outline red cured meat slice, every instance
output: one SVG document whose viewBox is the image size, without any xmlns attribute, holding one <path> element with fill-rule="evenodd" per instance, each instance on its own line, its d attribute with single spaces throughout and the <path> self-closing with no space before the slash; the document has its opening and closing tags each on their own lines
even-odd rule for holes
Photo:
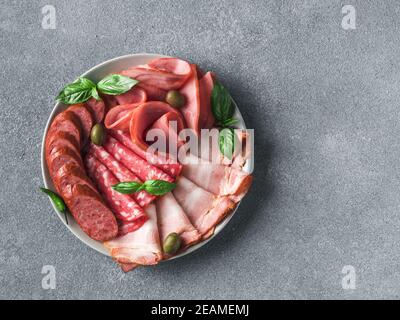
<svg viewBox="0 0 400 320">
<path fill-rule="evenodd" d="M 178 122 L 183 120 L 174 112 L 168 112 L 161 117 L 152 125 L 151 129 L 158 129 L 164 132 L 166 137 L 166 146 L 167 150 L 160 150 L 164 152 L 168 152 L 173 153 L 169 148 L 173 146 L 174 154 L 177 154 L 177 149 L 184 144 L 184 141 L 180 140 L 178 136 L 179 132 L 177 127 L 183 128 L 183 123 Z M 175 123 L 175 128 L 171 123 L 171 122 Z"/>
<path fill-rule="evenodd" d="M 162 59 L 157 59 L 149 63 L 148 67 L 144 66 L 137 66 L 121 72 L 121 74 L 138 80 L 142 85 L 155 87 L 164 90 L 175 90 L 180 88 L 187 80 L 191 73 L 190 65 L 185 61 L 174 58 L 160 58 Z"/>
<path fill-rule="evenodd" d="M 199 83 L 198 81 L 196 67 L 195 65 L 191 65 L 192 73 L 190 77 L 183 87 L 180 89 L 180 93 L 184 95 L 186 99 L 186 104 L 180 109 L 185 119 L 187 126 L 194 131 L 195 134 L 199 134 L 200 107 Z"/>
<path fill-rule="evenodd" d="M 85 185 L 92 189 L 95 193 L 97 191 L 91 180 L 87 176 L 83 168 L 73 163 L 67 163 L 61 167 L 57 172 L 54 177 L 55 185 L 57 185 L 58 191 L 62 194 L 64 198 L 70 198 L 73 196 L 72 192 L 73 186 L 78 184 Z"/>
<path fill-rule="evenodd" d="M 140 148 L 135 144 L 131 140 L 129 135 L 126 134 L 121 131 L 116 131 L 112 130 L 109 134 L 143 159 L 147 160 L 150 163 L 159 168 L 168 174 L 172 177 L 178 177 L 182 169 L 182 165 L 177 162 L 176 160 L 172 159 L 165 159 L 165 157 L 159 157 L 152 153 L 148 153 Z"/>
<path fill-rule="evenodd" d="M 85 144 L 87 141 L 90 135 L 91 130 L 93 125 L 93 118 L 92 113 L 88 110 L 86 106 L 82 104 L 78 104 L 69 107 L 68 110 L 74 113 L 80 120 L 81 126 L 82 124 L 83 143 Z"/>
<path fill-rule="evenodd" d="M 249 189 L 252 182 L 252 176 L 243 171 L 224 165 L 212 163 L 192 155 L 187 155 L 182 173 L 187 178 L 199 186 L 215 195 L 224 196 L 228 196 L 235 202 L 240 201 L 245 195 Z"/>
<path fill-rule="evenodd" d="M 117 130 L 128 131 L 129 129 L 130 121 L 132 116 L 132 112 L 140 105 L 138 104 L 125 104 L 123 105 L 119 105 L 110 110 L 107 114 L 104 121 L 106 128 L 111 129 Z"/>
<path fill-rule="evenodd" d="M 150 85 L 147 85 L 143 83 L 139 83 L 138 86 L 142 88 L 146 91 L 147 95 L 149 101 L 165 101 L 166 95 L 167 95 L 167 91 Z"/>
<path fill-rule="evenodd" d="M 91 144 L 89 151 L 91 153 L 111 171 L 120 182 L 128 182 L 133 181 L 142 182 L 137 176 L 126 167 L 118 161 L 102 147 Z M 133 194 L 132 196 L 138 204 L 142 207 L 144 207 L 151 203 L 156 197 L 150 194 L 145 191 L 141 191 Z"/>
<path fill-rule="evenodd" d="M 178 181 L 177 186 L 173 191 L 175 198 L 188 216 L 193 225 L 201 234 L 204 238 L 211 235 L 210 231 L 234 209 L 236 205 L 229 197 L 222 197 L 216 196 L 203 189 L 184 177 L 180 177 Z"/>
<path fill-rule="evenodd" d="M 139 87 L 135 86 L 129 91 L 120 95 L 115 96 L 115 98 L 119 105 L 130 104 L 137 104 L 145 102 L 147 99 L 147 95 L 145 90 Z"/>
<path fill-rule="evenodd" d="M 60 148 L 53 151 L 53 153 L 47 156 L 47 162 L 49 169 L 51 175 L 54 176 L 60 168 L 64 165 L 69 162 L 73 163 L 79 166 L 83 166 L 83 164 L 81 156 L 75 151 L 66 146 L 64 147 L 60 147 Z"/>
<path fill-rule="evenodd" d="M 103 121 L 105 113 L 105 104 L 103 100 L 99 100 L 99 101 L 93 98 L 90 98 L 86 103 L 86 104 L 91 111 L 94 119 L 96 123 L 100 123 Z"/>
<path fill-rule="evenodd" d="M 145 133 L 147 129 L 151 127 L 154 122 L 167 113 L 171 113 L 175 114 L 176 122 L 177 120 L 178 132 L 184 129 L 184 121 L 180 113 L 175 109 L 166 103 L 157 101 L 151 101 L 143 104 L 136 108 L 132 116 L 130 124 L 130 130 L 131 138 L 134 144 L 138 145 L 141 149 L 146 150 L 148 149 L 148 145 L 144 139 Z"/>
<path fill-rule="evenodd" d="M 81 130 L 80 123 L 79 119 L 74 113 L 67 110 L 57 115 L 53 121 L 47 133 L 46 138 L 46 148 L 53 140 L 55 135 L 61 132 L 65 132 L 72 136 L 75 140 L 79 142 L 79 150 L 82 136 Z"/>
<path fill-rule="evenodd" d="M 173 178 L 158 168 L 152 165 L 145 160 L 140 157 L 115 139 L 108 136 L 103 146 L 106 150 L 129 169 L 137 176 L 143 181 L 152 180 L 164 180 L 169 182 L 173 182 L 175 180 Z"/>
<path fill-rule="evenodd" d="M 193 226 L 186 214 L 178 203 L 171 192 L 158 199 L 156 203 L 158 223 L 160 235 L 161 242 L 163 242 L 169 234 L 173 233 L 177 233 L 180 235 L 183 244 L 181 248 L 182 249 L 197 242 L 201 239 L 201 236 L 197 230 Z"/>
<path fill-rule="evenodd" d="M 60 131 L 55 133 L 47 140 L 46 154 L 52 154 L 55 149 L 57 150 L 61 147 L 66 146 L 75 151 L 78 153 L 80 152 L 80 142 L 76 140 L 76 137 L 66 132 Z"/>
<path fill-rule="evenodd" d="M 111 188 L 111 187 L 119 182 L 117 178 L 98 160 L 92 155 L 88 154 L 85 159 L 86 168 L 91 178 L 97 185 L 104 197 L 107 203 L 113 211 L 118 219 L 131 222 L 143 218 L 145 214 L 142 208 L 128 195 L 119 193 Z"/>
<path fill-rule="evenodd" d="M 147 220 L 148 219 L 147 216 L 143 216 L 143 217 L 136 220 L 132 222 L 128 222 L 122 221 L 119 222 L 118 230 L 118 236 L 122 236 L 131 232 L 133 232 L 140 228 Z"/>
<path fill-rule="evenodd" d="M 159 234 L 157 224 L 157 216 L 155 206 L 152 204 L 145 210 L 149 218 L 140 229 L 104 243 L 104 245 L 109 251 L 112 258 L 120 264 L 154 265 L 158 263 L 162 258 Z"/>
<path fill-rule="evenodd" d="M 113 214 L 110 210 L 104 203 L 99 194 L 86 185 L 78 185 L 73 185 L 72 192 L 73 196 L 67 200 L 67 204 L 74 218 L 85 233 L 87 233 L 92 239 L 103 242 L 115 238 L 118 232 L 118 226 L 115 218 Z"/>
<path fill-rule="evenodd" d="M 200 103 L 200 129 L 209 129 L 213 127 L 215 120 L 211 108 L 211 96 L 214 85 L 214 76 L 212 72 L 207 72 L 199 81 Z"/>
</svg>

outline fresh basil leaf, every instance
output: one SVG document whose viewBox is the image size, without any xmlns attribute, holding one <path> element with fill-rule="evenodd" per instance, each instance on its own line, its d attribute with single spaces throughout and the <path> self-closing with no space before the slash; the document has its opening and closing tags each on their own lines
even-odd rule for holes
<svg viewBox="0 0 400 320">
<path fill-rule="evenodd" d="M 139 191 L 143 190 L 143 184 L 138 182 L 133 181 L 131 182 L 122 182 L 112 186 L 112 189 L 120 193 L 125 194 L 132 194 Z"/>
<path fill-rule="evenodd" d="M 92 97 L 96 99 L 98 101 L 102 100 L 101 99 L 97 90 L 95 86 L 92 90 Z"/>
<path fill-rule="evenodd" d="M 234 106 L 232 102 L 232 98 L 226 88 L 220 83 L 216 82 L 212 91 L 211 98 L 211 102 L 213 114 L 218 123 L 222 123 L 232 117 L 234 113 Z"/>
<path fill-rule="evenodd" d="M 61 102 L 69 105 L 74 104 L 81 103 L 85 102 L 91 98 L 93 93 L 93 90 L 96 86 L 92 81 L 86 78 L 79 78 L 74 82 L 64 87 L 57 97 L 57 100 Z"/>
<path fill-rule="evenodd" d="M 100 81 L 97 85 L 98 90 L 103 93 L 105 94 L 112 95 L 118 95 L 124 93 L 128 91 L 140 81 L 136 80 L 126 76 L 115 74 L 111 74 Z"/>
<path fill-rule="evenodd" d="M 158 196 L 163 195 L 173 190 L 176 186 L 176 184 L 161 180 L 149 180 L 144 183 L 144 190 L 153 195 L 154 195 Z"/>
<path fill-rule="evenodd" d="M 221 153 L 229 159 L 232 159 L 234 153 L 235 143 L 235 134 L 233 129 L 229 128 L 224 128 L 226 129 L 221 130 L 219 134 L 219 146 Z"/>
<path fill-rule="evenodd" d="M 239 121 L 240 120 L 233 118 L 231 118 L 226 120 L 220 125 L 223 127 L 229 127 L 238 123 Z"/>
</svg>

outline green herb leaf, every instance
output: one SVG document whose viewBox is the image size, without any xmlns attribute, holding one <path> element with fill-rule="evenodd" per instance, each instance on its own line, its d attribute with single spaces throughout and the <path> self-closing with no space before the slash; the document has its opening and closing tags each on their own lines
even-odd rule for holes
<svg viewBox="0 0 400 320">
<path fill-rule="evenodd" d="M 221 153 L 229 159 L 232 159 L 234 153 L 235 143 L 235 134 L 233 129 L 229 128 L 224 128 L 226 129 L 221 130 L 219 134 L 219 146 Z"/>
<path fill-rule="evenodd" d="M 229 127 L 234 125 L 238 123 L 239 121 L 240 120 L 233 118 L 232 118 L 225 120 L 222 124 L 221 122 L 221 126 L 224 127 Z"/>
<path fill-rule="evenodd" d="M 48 195 L 55 206 L 59 212 L 63 213 L 65 216 L 66 223 L 68 226 L 67 209 L 67 208 L 63 200 L 59 195 L 52 191 L 48 189 L 44 188 L 40 188 L 41 191 Z"/>
<path fill-rule="evenodd" d="M 212 91 L 211 98 L 211 102 L 213 114 L 218 123 L 222 124 L 229 119 L 231 119 L 234 113 L 234 108 L 230 94 L 224 86 L 218 82 L 216 82 Z"/>
<path fill-rule="evenodd" d="M 96 99 L 98 101 L 102 100 L 101 99 L 101 97 L 100 97 L 96 87 L 95 86 L 92 90 L 92 97 Z"/>
<path fill-rule="evenodd" d="M 57 97 L 57 100 L 61 102 L 69 105 L 81 103 L 85 102 L 91 98 L 93 94 L 93 88 L 96 88 L 96 85 L 90 80 L 86 78 L 79 78 L 74 82 L 64 87 Z"/>
<path fill-rule="evenodd" d="M 176 186 L 176 184 L 161 180 L 149 180 L 143 183 L 133 182 L 122 182 L 113 186 L 112 185 L 112 189 L 120 193 L 125 194 L 132 194 L 144 190 L 149 193 L 156 196 L 163 195 L 173 190 Z"/>
<path fill-rule="evenodd" d="M 142 183 L 131 181 L 133 182 L 122 182 L 112 186 L 112 189 L 120 193 L 125 194 L 132 194 L 136 192 L 141 191 L 143 187 L 143 185 Z"/>
<path fill-rule="evenodd" d="M 124 93 L 128 91 L 134 86 L 138 83 L 138 81 L 129 77 L 121 75 L 115 74 L 111 74 L 100 81 L 97 85 L 98 90 L 103 93 L 105 94 L 112 95 L 118 95 Z"/>
<path fill-rule="evenodd" d="M 176 186 L 176 184 L 161 180 L 149 180 L 144 183 L 144 190 L 153 195 L 154 195 L 158 196 L 163 195 L 173 190 Z"/>
</svg>

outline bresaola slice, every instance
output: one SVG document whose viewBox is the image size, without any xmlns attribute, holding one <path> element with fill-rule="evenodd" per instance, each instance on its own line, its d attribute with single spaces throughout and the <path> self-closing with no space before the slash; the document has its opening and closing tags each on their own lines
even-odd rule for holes
<svg viewBox="0 0 400 320">
<path fill-rule="evenodd" d="M 135 200 L 128 195 L 119 193 L 111 188 L 114 185 L 119 183 L 118 179 L 96 158 L 92 154 L 88 154 L 85 159 L 86 167 L 89 175 L 99 188 L 106 201 L 118 219 L 123 221 L 130 222 L 143 218 L 145 214 L 143 210 L 135 201 Z"/>
<path fill-rule="evenodd" d="M 166 159 L 164 157 L 151 153 L 149 153 L 142 149 L 132 142 L 129 135 L 121 131 L 112 130 L 108 133 L 113 137 L 121 143 L 139 156 L 158 168 L 162 170 L 173 178 L 178 177 L 182 169 L 182 165 L 175 160 L 170 158 Z"/>
<path fill-rule="evenodd" d="M 141 228 L 133 232 L 131 232 L 123 236 L 110 241 L 105 242 L 104 245 L 109 251 L 112 258 L 120 264 L 126 265 L 128 272 L 130 268 L 127 265 L 151 265 L 157 264 L 162 258 L 162 252 L 160 244 L 160 239 L 157 224 L 157 217 L 155 205 L 151 203 L 146 210 L 147 215 L 149 219 L 145 222 Z"/>
<path fill-rule="evenodd" d="M 181 236 L 182 243 L 181 250 L 197 242 L 201 239 L 201 235 L 194 227 L 190 221 L 186 214 L 182 208 L 178 203 L 171 192 L 158 199 L 156 203 L 158 222 L 160 237 L 162 243 L 170 233 L 177 233 Z"/>
<path fill-rule="evenodd" d="M 129 169 L 140 179 L 143 181 L 152 180 L 162 180 L 170 182 L 174 182 L 174 179 L 163 171 L 154 166 L 146 161 L 112 137 L 108 136 L 105 141 L 103 145 L 106 150 Z"/>
<path fill-rule="evenodd" d="M 120 182 L 132 182 L 130 181 L 142 182 L 137 176 L 126 167 L 118 161 L 109 153 L 102 147 L 91 144 L 89 150 L 89 154 L 92 154 L 110 170 Z M 134 199 L 141 207 L 145 207 L 153 201 L 156 197 L 144 191 L 133 193 L 135 194 L 131 195 Z"/>
<path fill-rule="evenodd" d="M 183 176 L 178 179 L 177 186 L 173 191 L 173 195 L 187 215 L 194 226 L 204 238 L 211 235 L 210 231 L 234 209 L 236 205 L 229 197 L 224 196 L 222 197 L 213 195 L 213 194 L 201 188 Z"/>
</svg>

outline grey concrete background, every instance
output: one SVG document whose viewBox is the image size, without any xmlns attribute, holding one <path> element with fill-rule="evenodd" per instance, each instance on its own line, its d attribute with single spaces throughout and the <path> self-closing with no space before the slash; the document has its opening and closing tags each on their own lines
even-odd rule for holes
<svg viewBox="0 0 400 320">
<path fill-rule="evenodd" d="M 0 298 L 59 299 L 71 298 L 152 299 L 266 298 L 301 299 L 400 298 L 400 260 L 398 243 L 400 239 L 400 179 L 400 126 L 398 122 L 400 97 L 399 1 L 345 1 L 319 0 L 297 1 L 57 1 L 0 1 L 0 155 Z M 256 130 L 255 183 L 233 220 L 215 240 L 191 255 L 154 267 L 140 269 L 125 276 L 110 259 L 88 248 L 67 231 L 54 213 L 48 200 L 37 191 L 41 185 L 40 150 L 43 129 L 54 104 L 54 97 L 61 87 L 89 68 L 109 58 L 136 52 L 152 52 L 178 56 L 195 62 L 205 69 L 214 70 L 227 86 L 238 103 L 248 126 Z M 343 4 L 354 4 L 357 15 L 356 30 L 344 31 L 341 26 Z M 43 265 L 54 265 L 57 272 L 57 289 L 45 292 L 41 287 Z M 55 5 L 57 12 L 57 30 L 43 30 L 41 8 L 47 4 Z M 353 265 L 357 273 L 356 290 L 343 290 L 341 284 L 344 265 Z"/>
</svg>

